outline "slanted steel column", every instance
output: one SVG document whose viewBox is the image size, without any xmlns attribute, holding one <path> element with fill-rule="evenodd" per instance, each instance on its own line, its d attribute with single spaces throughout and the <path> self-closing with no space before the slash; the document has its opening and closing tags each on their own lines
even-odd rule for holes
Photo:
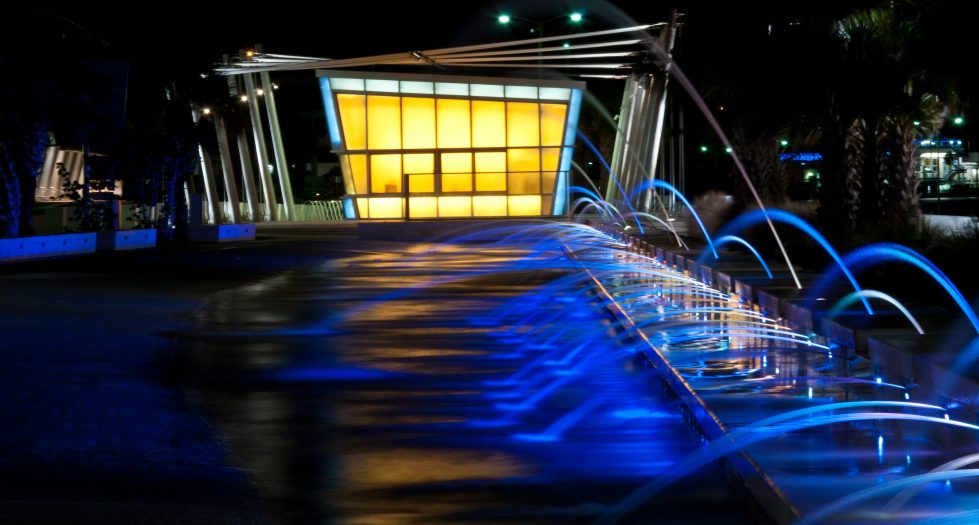
<svg viewBox="0 0 979 525">
<path fill-rule="evenodd" d="M 235 179 L 228 137 L 225 123 L 222 116 L 215 114 L 214 119 L 224 184 L 228 216 L 232 224 L 236 224 L 241 223 L 240 204 L 239 206 L 240 198 Z"/>
<path fill-rule="evenodd" d="M 274 93 L 274 88 L 267 71 L 261 71 L 260 76 L 264 92 L 264 97 L 275 159 L 276 172 L 279 182 L 284 211 L 284 220 L 288 221 L 295 220 L 295 208 L 288 167 L 278 119 Z"/>
<path fill-rule="evenodd" d="M 236 139 L 238 147 L 241 166 L 242 179 L 247 203 L 248 215 L 248 220 L 255 222 L 261 220 L 258 194 L 255 183 L 255 177 L 251 161 L 252 157 L 246 135 L 244 132 L 238 134 Z"/>
<path fill-rule="evenodd" d="M 662 81 L 658 84 L 658 103 L 655 109 L 655 128 L 651 146 L 652 146 L 648 175 L 648 180 L 652 184 L 660 157 L 663 125 L 666 109 L 667 92 L 671 63 L 667 62 L 663 67 Z M 675 40 L 677 17 L 676 10 L 673 10 L 670 23 L 662 29 L 658 42 L 662 42 L 664 50 L 668 55 L 672 52 Z M 650 188 L 645 194 L 642 204 L 642 210 L 648 212 L 650 211 L 654 189 Z"/>
<path fill-rule="evenodd" d="M 606 189 L 605 199 L 609 202 L 616 202 L 616 195 L 620 195 L 617 187 L 623 183 L 623 170 L 628 152 L 630 143 L 636 103 L 635 99 L 637 88 L 636 76 L 632 75 L 625 82 L 622 102 L 617 123 L 617 131 L 613 151 L 612 161 L 610 165 L 612 169 Z M 623 190 L 628 191 L 624 186 Z"/>
<path fill-rule="evenodd" d="M 209 215 L 208 224 L 219 224 L 221 220 L 219 201 L 216 184 L 210 157 L 199 142 L 198 144 L 198 153 L 202 172 L 201 172 L 205 187 L 205 194 L 208 204 L 208 211 Z M 200 109 L 194 108 L 192 111 L 192 117 L 195 124 L 199 122 L 201 117 L 201 113 Z"/>
<path fill-rule="evenodd" d="M 260 180 L 263 194 L 267 208 L 266 220 L 277 221 L 277 200 L 269 171 L 269 162 L 264 134 L 253 74 L 243 75 L 254 139 Z"/>
</svg>

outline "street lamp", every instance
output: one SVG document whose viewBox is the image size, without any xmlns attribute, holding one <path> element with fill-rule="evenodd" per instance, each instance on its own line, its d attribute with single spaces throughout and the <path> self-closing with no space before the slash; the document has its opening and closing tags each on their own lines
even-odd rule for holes
<svg viewBox="0 0 979 525">
<path fill-rule="evenodd" d="M 573 12 L 568 14 L 558 15 L 542 21 L 533 20 L 505 13 L 498 14 L 497 21 L 502 25 L 507 25 L 513 20 L 518 20 L 534 25 L 530 32 L 535 33 L 538 39 L 544 38 L 543 32 L 543 28 L 545 24 L 567 17 L 569 21 L 579 25 L 582 21 L 584 16 L 579 12 Z M 543 43 L 538 40 L 538 67 L 541 66 L 542 49 Z M 561 46 L 568 49 L 571 45 L 566 42 Z"/>
</svg>

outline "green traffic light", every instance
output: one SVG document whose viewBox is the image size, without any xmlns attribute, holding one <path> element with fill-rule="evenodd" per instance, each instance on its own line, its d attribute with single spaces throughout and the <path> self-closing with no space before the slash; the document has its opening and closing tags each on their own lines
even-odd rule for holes
<svg viewBox="0 0 979 525">
<path fill-rule="evenodd" d="M 954 125 L 962 125 L 964 122 L 964 118 L 961 116 L 955 116 L 952 121 Z"/>
<path fill-rule="evenodd" d="M 579 22 L 582 20 L 582 16 L 579 12 L 575 12 L 569 15 L 569 17 L 572 22 Z"/>
<path fill-rule="evenodd" d="M 784 146 L 788 146 L 789 142 L 789 141 L 785 139 L 781 139 L 779 142 L 781 146 L 786 147 Z"/>
<path fill-rule="evenodd" d="M 734 150 L 730 147 L 726 147 L 725 150 L 726 153 L 732 153 L 733 151 Z"/>
<path fill-rule="evenodd" d="M 700 146 L 700 150 L 703 154 L 704 153 L 708 152 L 708 146 L 704 145 L 702 145 Z"/>
<path fill-rule="evenodd" d="M 914 126 L 919 126 L 921 125 L 921 121 L 916 120 L 912 122 Z"/>
<path fill-rule="evenodd" d="M 562 45 L 563 48 L 568 48 L 570 47 L 570 43 L 566 42 L 565 41 Z"/>
<path fill-rule="evenodd" d="M 508 15 L 506 14 L 502 14 L 498 16 L 498 22 L 502 24 L 506 24 L 510 22 L 512 18 Z"/>
</svg>

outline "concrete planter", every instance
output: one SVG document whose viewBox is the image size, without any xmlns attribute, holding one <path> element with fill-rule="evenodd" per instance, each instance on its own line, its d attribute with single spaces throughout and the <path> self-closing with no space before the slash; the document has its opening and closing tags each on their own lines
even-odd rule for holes
<svg viewBox="0 0 979 525">
<path fill-rule="evenodd" d="M 121 230 L 103 231 L 97 232 L 97 247 L 98 251 L 117 251 L 152 248 L 156 246 L 157 234 L 157 229 L 132 229 L 130 230 Z"/>
<path fill-rule="evenodd" d="M 188 231 L 188 237 L 191 242 L 226 242 L 250 240 L 255 240 L 256 230 L 254 224 L 220 224 L 218 225 L 207 225 L 191 227 Z"/>
<path fill-rule="evenodd" d="M 95 233 L 70 233 L 66 234 L 0 239 L 0 262 L 18 261 L 90 253 L 95 253 L 97 244 Z"/>
</svg>

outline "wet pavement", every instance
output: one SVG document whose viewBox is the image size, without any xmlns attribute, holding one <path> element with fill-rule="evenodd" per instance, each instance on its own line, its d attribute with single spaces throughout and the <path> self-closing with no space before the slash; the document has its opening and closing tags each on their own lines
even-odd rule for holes
<svg viewBox="0 0 979 525">
<path fill-rule="evenodd" d="M 649 377 L 611 336 L 602 313 L 583 290 L 570 290 L 540 309 L 537 332 L 492 324 L 494 310 L 557 275 L 542 271 L 480 274 L 524 254 L 475 246 L 439 249 L 417 244 L 356 240 L 349 230 L 301 227 L 261 231 L 254 243 L 82 258 L 0 268 L 4 367 L 0 373 L 0 420 L 5 428 L 0 445 L 0 521 L 15 523 L 587 523 L 636 486 L 667 470 L 696 445 L 672 405 L 655 397 Z M 745 523 L 750 517 L 715 470 L 707 467 L 657 496 L 628 518 L 627 523 Z M 580 346 L 609 354 L 582 373 L 555 362 Z"/>
</svg>

